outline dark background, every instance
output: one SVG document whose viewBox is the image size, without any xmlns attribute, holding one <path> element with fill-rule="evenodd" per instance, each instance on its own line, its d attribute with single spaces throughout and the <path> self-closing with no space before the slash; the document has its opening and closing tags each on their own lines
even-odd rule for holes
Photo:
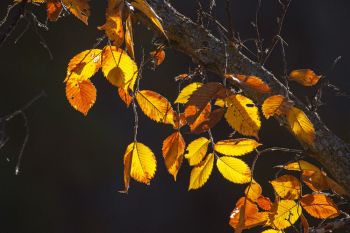
<svg viewBox="0 0 350 233">
<path fill-rule="evenodd" d="M 17 44 L 12 43 L 26 24 L 21 23 L 16 31 L 0 49 L 0 117 L 18 109 L 43 90 L 48 96 L 34 104 L 27 112 L 30 122 L 30 138 L 24 153 L 20 175 L 14 176 L 14 169 L 25 132 L 23 120 L 19 117 L 10 122 L 5 129 L 11 141 L 0 152 L 0 232 L 13 233 L 104 233 L 121 232 L 125 233 L 198 232 L 232 232 L 227 220 L 238 197 L 242 195 L 244 186 L 232 184 L 224 179 L 215 168 L 206 186 L 196 191 L 187 192 L 190 169 L 185 161 L 175 183 L 165 169 L 161 154 L 161 142 L 173 131 L 169 126 L 159 125 L 140 114 L 139 140 L 152 148 L 156 155 L 158 163 L 157 173 L 150 186 L 143 185 L 133 181 L 128 196 L 118 193 L 123 187 L 123 154 L 126 147 L 133 139 L 133 117 L 131 109 L 127 109 L 119 99 L 115 88 L 108 83 L 100 72 L 92 79 L 98 90 L 97 102 L 86 118 L 70 106 L 65 97 L 64 81 L 68 60 L 79 52 L 91 48 L 95 41 L 103 33 L 95 28 L 104 23 L 105 1 L 91 1 L 92 12 L 88 28 L 72 16 L 64 17 L 56 23 L 50 23 L 48 32 L 41 31 L 54 56 L 52 61 L 40 44 L 37 35 L 30 29 Z M 321 75 L 327 71 L 336 57 L 340 55 L 344 57 L 329 76 L 332 83 L 350 92 L 348 69 L 350 65 L 350 2 L 346 0 L 294 0 L 291 5 L 283 32 L 283 36 L 289 45 L 287 49 L 288 69 L 311 68 Z M 146 68 L 141 85 L 143 89 L 152 89 L 171 99 L 175 101 L 177 90 L 172 78 L 194 66 L 189 58 L 175 51 L 168 50 L 165 62 L 155 71 Z M 350 117 L 349 100 L 328 91 L 325 96 L 326 105 L 320 109 L 320 115 L 330 129 L 346 141 L 350 142 L 350 132 L 348 122 Z M 242 39 L 254 38 L 255 34 L 250 22 L 254 20 L 256 0 L 233 0 L 232 7 L 235 30 L 239 31 Z M 272 196 L 271 189 L 267 181 L 273 179 L 275 170 L 270 167 L 291 160 L 292 155 L 280 153 L 269 153 L 260 158 L 256 170 L 256 180 L 264 185 L 264 194 Z M 298 145 L 292 137 L 274 121 L 263 121 L 260 137 L 265 147 L 273 145 L 297 148 Z M 267 45 L 276 29 L 276 18 L 281 12 L 277 0 L 264 0 L 259 22 Z M 136 31 L 137 56 L 141 54 L 140 44 L 144 47 L 147 53 L 150 49 L 152 34 L 140 26 Z M 196 15 L 197 1 L 179 1 L 172 1 L 179 11 L 194 19 Z M 279 77 L 282 73 L 282 59 L 277 49 L 267 65 Z M 214 132 L 216 140 L 227 137 L 231 130 L 223 121 Z M 221 22 L 226 23 L 223 1 L 219 1 L 213 13 Z M 315 88 L 304 88 L 291 84 L 301 99 L 314 92 Z M 9 0 L 2 0 L 0 4 L 0 16 L 4 17 Z M 38 17 L 45 20 L 44 10 L 37 10 Z M 244 158 L 250 163 L 253 155 L 249 155 Z M 207 1 L 202 1 L 204 7 L 208 6 Z M 209 80 L 216 80 L 215 76 L 210 76 Z M 187 143 L 195 137 L 187 137 Z"/>
</svg>

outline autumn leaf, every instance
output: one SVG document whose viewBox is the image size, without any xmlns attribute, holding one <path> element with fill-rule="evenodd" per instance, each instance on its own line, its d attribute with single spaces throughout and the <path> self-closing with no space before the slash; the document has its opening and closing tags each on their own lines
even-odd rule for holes
<svg viewBox="0 0 350 233">
<path fill-rule="evenodd" d="M 125 158 L 127 156 L 131 156 L 131 160 L 130 177 L 131 177 L 137 181 L 142 183 L 149 184 L 151 179 L 154 177 L 156 170 L 156 160 L 154 155 L 150 148 L 143 144 L 138 142 L 134 142 L 130 144 L 129 144 L 124 155 L 124 162 L 125 161 L 130 158 Z"/>
<path fill-rule="evenodd" d="M 242 87 L 247 87 L 256 91 L 263 94 L 270 93 L 271 91 L 270 87 L 263 81 L 258 77 L 254 76 L 243 75 L 239 74 L 225 74 L 225 77 L 232 80 L 237 83 Z"/>
<path fill-rule="evenodd" d="M 174 79 L 176 80 L 174 81 L 181 81 L 189 79 L 191 76 L 188 74 L 184 73 L 184 74 L 177 75 Z"/>
<path fill-rule="evenodd" d="M 287 120 L 289 124 L 290 129 L 295 136 L 301 141 L 309 145 L 313 145 L 314 144 L 315 136 L 315 130 L 312 123 L 311 122 L 303 111 L 295 107 L 291 107 L 287 112 Z"/>
<path fill-rule="evenodd" d="M 123 89 L 124 88 L 118 88 L 118 93 L 121 99 L 126 105 L 128 107 L 129 107 L 132 101 L 132 96 L 129 95 L 128 91 Z"/>
<path fill-rule="evenodd" d="M 62 5 L 61 0 L 47 0 L 47 16 L 50 21 L 57 21 L 61 13 L 63 8 Z"/>
<path fill-rule="evenodd" d="M 214 149 L 218 152 L 224 155 L 233 156 L 239 156 L 244 155 L 253 151 L 259 146 L 262 145 L 253 139 L 241 138 L 237 138 L 239 139 L 232 139 L 219 141 L 215 144 Z"/>
<path fill-rule="evenodd" d="M 185 158 L 188 159 L 190 166 L 194 166 L 199 164 L 207 153 L 208 146 L 210 142 L 207 138 L 203 137 L 201 137 L 191 142 L 188 146 L 186 150 Z"/>
<path fill-rule="evenodd" d="M 162 64 L 165 58 L 165 51 L 162 49 L 161 49 L 154 51 L 150 52 L 150 54 L 152 58 L 155 65 L 158 66 Z"/>
<path fill-rule="evenodd" d="M 178 113 L 174 111 L 174 115 L 173 117 L 174 121 L 174 125 L 173 127 L 174 129 L 178 129 L 182 127 L 187 124 L 186 119 L 184 115 L 184 113 Z"/>
<path fill-rule="evenodd" d="M 176 131 L 169 136 L 163 141 L 162 152 L 168 172 L 173 175 L 175 182 L 176 180 L 177 174 L 181 166 L 186 145 L 184 140 L 180 132 Z"/>
<path fill-rule="evenodd" d="M 243 135 L 248 136 L 253 136 L 258 138 L 258 134 L 261 124 L 258 109 L 255 105 L 252 100 L 240 94 L 236 94 L 229 97 L 227 99 L 228 108 L 225 117 L 230 126 Z"/>
<path fill-rule="evenodd" d="M 100 30 L 104 30 L 109 40 L 112 41 L 113 45 L 119 48 L 122 44 L 124 40 L 124 32 L 123 23 L 122 18 L 123 20 L 123 15 L 124 1 L 118 0 L 108 0 L 108 6 L 106 12 L 106 23 L 98 28 Z"/>
<path fill-rule="evenodd" d="M 144 113 L 147 116 L 151 119 L 157 122 L 174 125 L 173 114 L 174 116 L 174 111 L 171 105 L 167 99 L 159 94 L 155 92 L 148 90 L 141 90 L 136 93 L 136 99 L 141 109 Z"/>
<path fill-rule="evenodd" d="M 300 218 L 303 228 L 304 232 L 303 230 L 303 233 L 309 233 L 309 231 L 310 227 L 308 221 L 304 215 L 302 213 L 300 217 Z"/>
<path fill-rule="evenodd" d="M 263 225 L 264 225 L 267 220 L 268 216 L 268 212 L 259 212 L 257 207 L 256 204 L 249 200 L 244 197 L 242 197 L 237 201 L 236 206 L 232 212 L 230 216 L 230 219 L 229 224 L 234 228 L 240 232 L 245 229 L 249 229 L 256 226 Z"/>
<path fill-rule="evenodd" d="M 67 99 L 71 105 L 73 107 L 77 110 L 86 115 L 95 102 L 96 100 L 96 89 L 95 87 L 90 80 L 85 80 L 69 79 L 66 83 L 66 95 Z"/>
<path fill-rule="evenodd" d="M 289 175 L 283 175 L 274 180 L 270 182 L 274 189 L 277 194 L 282 198 L 287 199 L 294 200 L 299 198 L 301 193 L 301 186 L 300 182 L 296 177 Z"/>
<path fill-rule="evenodd" d="M 245 192 L 246 198 L 254 202 L 257 202 L 258 198 L 260 197 L 262 193 L 262 189 L 260 185 L 255 180 L 251 180 L 253 181 L 246 187 L 244 194 Z"/>
<path fill-rule="evenodd" d="M 125 150 L 124 159 L 124 190 L 120 191 L 123 193 L 128 193 L 128 192 L 130 185 L 130 178 L 131 168 L 132 162 L 133 148 L 134 144 L 132 144 L 133 146 L 128 146 L 126 152 Z"/>
<path fill-rule="evenodd" d="M 62 0 L 63 3 L 68 10 L 75 16 L 87 25 L 88 25 L 88 19 L 90 15 L 90 8 L 88 2 L 88 0 Z"/>
<path fill-rule="evenodd" d="M 266 119 L 270 118 L 272 116 L 276 115 L 278 116 L 284 114 L 292 107 L 294 103 L 283 96 L 279 95 L 273 95 L 275 96 L 271 96 L 264 101 L 262 105 L 262 112 Z"/>
<path fill-rule="evenodd" d="M 188 85 L 181 90 L 177 98 L 174 103 L 177 103 L 186 104 L 189 99 L 193 93 L 194 92 L 200 87 L 204 84 L 199 82 L 195 82 Z"/>
<path fill-rule="evenodd" d="M 205 119 L 204 117 L 202 122 L 201 120 L 199 124 L 195 122 L 196 123 L 190 124 L 190 126 L 191 132 L 195 134 L 200 134 L 207 131 L 212 128 L 218 123 L 219 123 L 222 118 L 223 118 L 225 111 L 225 110 L 221 108 L 219 109 L 215 109 L 215 110 L 210 112 L 209 115 L 205 114 Z"/>
<path fill-rule="evenodd" d="M 87 80 L 93 76 L 101 67 L 101 56 L 102 50 L 98 49 L 89 49 L 91 50 L 86 50 L 74 56 L 70 61 L 68 65 L 66 77 L 64 81 L 66 82 L 70 79 L 79 80 Z"/>
<path fill-rule="evenodd" d="M 211 153 L 209 154 L 208 154 L 205 160 L 204 160 L 200 163 L 192 168 L 190 176 L 190 181 L 188 190 L 201 188 L 207 181 L 212 172 L 214 161 L 214 155 L 215 154 Z"/>
<path fill-rule="evenodd" d="M 103 51 L 102 60 L 102 71 L 104 75 L 111 84 L 118 87 L 126 89 L 134 90 L 134 86 L 137 78 L 137 73 L 138 71 L 136 63 L 130 58 L 124 50 L 118 49 L 114 46 L 106 46 Z"/>
<path fill-rule="evenodd" d="M 217 163 L 216 164 L 219 171 L 226 179 L 234 183 L 242 184 L 250 182 L 251 178 L 251 173 L 250 169 L 246 163 L 239 159 L 231 157 L 227 157 L 225 156 L 217 159 Z"/>
<path fill-rule="evenodd" d="M 134 44 L 133 33 L 133 29 L 132 24 L 131 15 L 128 15 L 128 16 L 125 23 L 126 27 L 125 28 L 125 43 L 127 50 L 128 53 L 133 60 L 135 60 Z"/>
<path fill-rule="evenodd" d="M 269 198 L 262 195 L 260 195 L 257 200 L 258 201 L 256 201 L 259 207 L 264 210 L 268 211 L 272 208 L 272 204 Z"/>
<path fill-rule="evenodd" d="M 262 232 L 260 233 L 284 233 L 280 230 L 272 229 L 268 229 L 266 230 L 265 230 Z"/>
<path fill-rule="evenodd" d="M 200 113 L 201 114 L 197 114 L 197 112 L 194 112 L 195 115 L 197 115 L 197 117 L 192 123 L 187 121 L 188 124 L 192 133 L 196 132 L 200 133 L 204 132 L 199 127 L 203 126 L 204 123 L 209 121 L 209 119 L 211 112 L 211 104 L 208 102 L 206 106 Z M 184 115 L 185 113 L 186 120 L 190 117 L 189 112 L 190 112 L 187 108 L 187 112 L 186 109 Z M 191 105 L 190 107 L 192 107 Z"/>
<path fill-rule="evenodd" d="M 159 17 L 151 7 L 146 1 L 147 0 L 131 0 L 131 2 L 130 2 L 133 7 L 140 11 L 148 17 L 151 21 L 163 34 L 166 38 L 166 34 L 161 23 L 161 19 Z"/>
<path fill-rule="evenodd" d="M 340 212 L 335 203 L 328 197 L 324 194 L 306 194 L 301 198 L 300 202 L 302 207 L 313 217 L 322 219 L 333 218 L 339 216 Z"/>
<path fill-rule="evenodd" d="M 293 224 L 297 221 L 301 214 L 302 210 L 299 204 L 292 200 L 281 200 L 277 202 L 276 202 L 272 208 L 271 212 L 269 215 L 269 220 L 266 224 L 272 226 L 278 229 L 284 229 L 291 226 Z"/>
<path fill-rule="evenodd" d="M 293 70 L 290 74 L 288 79 L 296 82 L 304 86 L 313 86 L 317 84 L 321 77 L 321 76 L 315 74 L 313 70 L 309 69 L 302 69 L 298 70 Z"/>
</svg>

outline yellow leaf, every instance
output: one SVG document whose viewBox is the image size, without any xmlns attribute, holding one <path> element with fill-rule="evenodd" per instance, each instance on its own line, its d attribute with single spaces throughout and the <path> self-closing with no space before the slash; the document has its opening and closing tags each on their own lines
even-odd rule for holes
<svg viewBox="0 0 350 233">
<path fill-rule="evenodd" d="M 289 163 L 283 166 L 283 168 L 287 170 L 298 171 L 308 171 L 321 172 L 321 170 L 316 166 L 308 162 L 303 160 L 299 160 L 299 161 Z"/>
<path fill-rule="evenodd" d="M 247 186 L 245 190 L 245 194 L 248 199 L 254 202 L 257 202 L 258 198 L 260 197 L 262 193 L 262 189 L 260 185 L 254 180 L 253 179 L 252 183 Z"/>
<path fill-rule="evenodd" d="M 180 169 L 182 163 L 184 151 L 185 151 L 185 142 L 180 132 L 176 131 L 166 138 L 163 142 L 162 151 L 165 162 L 165 164 L 167 168 L 169 173 L 173 175 L 175 181 L 176 181 L 176 177 L 179 169 Z"/>
<path fill-rule="evenodd" d="M 132 162 L 133 148 L 132 146 L 128 146 L 127 149 L 124 154 L 124 190 L 120 192 L 125 193 L 127 193 L 129 189 L 130 185 L 130 180 L 131 166 Z"/>
<path fill-rule="evenodd" d="M 262 145 L 253 139 L 241 138 L 237 138 L 239 139 L 233 139 L 218 141 L 215 145 L 214 150 L 224 155 L 233 156 L 239 156 L 244 155 L 253 151 L 259 146 Z"/>
<path fill-rule="evenodd" d="M 238 183 L 241 184 L 250 182 L 251 178 L 251 173 L 250 169 L 246 163 L 239 159 L 231 157 L 221 157 L 217 159 L 217 163 L 216 164 L 219 171 L 226 179 L 234 183 Z"/>
<path fill-rule="evenodd" d="M 301 192 L 301 185 L 298 179 L 293 176 L 289 175 L 283 175 L 272 181 L 271 182 L 272 185 L 276 193 L 281 197 L 285 199 L 290 199 L 292 200 L 299 199 Z"/>
<path fill-rule="evenodd" d="M 88 0 L 62 0 L 63 3 L 68 10 L 75 16 L 87 25 L 88 25 L 88 19 L 90 15 L 90 8 L 88 2 Z"/>
<path fill-rule="evenodd" d="M 124 40 L 124 31 L 123 24 L 122 20 L 123 16 L 124 1 L 118 0 L 109 0 L 108 2 L 108 6 L 106 12 L 106 23 L 98 28 L 100 30 L 105 30 L 105 32 L 108 38 L 113 44 L 115 46 L 118 48 L 121 46 Z"/>
<path fill-rule="evenodd" d="M 188 145 L 187 149 L 187 153 L 185 154 L 185 158 L 188 159 L 190 166 L 193 166 L 199 164 L 207 153 L 208 146 L 210 142 L 207 138 L 203 137 L 202 137 L 193 141 Z"/>
<path fill-rule="evenodd" d="M 159 17 L 151 7 L 146 1 L 147 0 L 131 0 L 131 5 L 140 11 L 148 17 L 152 22 L 163 34 L 166 38 L 166 36 L 165 32 L 161 23 L 161 19 Z"/>
<path fill-rule="evenodd" d="M 293 70 L 290 74 L 288 79 L 296 82 L 304 86 L 313 86 L 317 84 L 321 77 L 321 76 L 316 75 L 313 70 L 309 69 L 302 69 L 298 70 Z"/>
<path fill-rule="evenodd" d="M 64 82 L 68 81 L 68 79 L 82 80 L 86 80 L 90 78 L 100 69 L 101 65 L 101 56 L 102 50 L 98 49 L 89 49 L 91 50 L 86 50 L 74 56 L 70 61 L 68 65 L 66 78 L 65 78 Z"/>
<path fill-rule="evenodd" d="M 174 125 L 174 118 L 173 120 L 174 111 L 171 105 L 167 99 L 159 94 L 155 92 L 147 90 L 141 90 L 143 91 L 138 91 L 136 94 L 136 98 L 139 105 L 144 114 L 154 121 Z"/>
<path fill-rule="evenodd" d="M 214 155 L 215 154 L 211 153 L 207 155 L 206 159 L 194 167 L 192 169 L 190 177 L 189 190 L 193 189 L 197 189 L 202 187 L 207 181 L 212 172 L 214 161 Z"/>
<path fill-rule="evenodd" d="M 313 217 L 322 219 L 333 218 L 339 216 L 340 212 L 336 205 L 330 198 L 323 194 L 306 194 L 301 198 L 300 202 L 302 207 Z"/>
<path fill-rule="evenodd" d="M 124 50 L 118 49 L 114 46 L 106 46 L 103 51 L 102 60 L 102 70 L 105 76 L 109 82 L 113 85 L 121 88 L 133 90 L 136 79 L 137 79 L 138 71 L 136 63 L 130 58 Z"/>
<path fill-rule="evenodd" d="M 287 119 L 291 130 L 296 137 L 301 141 L 308 144 L 308 145 L 312 145 L 314 144 L 315 134 L 315 130 L 312 123 L 310 121 L 306 115 L 303 111 L 295 107 L 293 107 L 288 110 L 287 115 Z"/>
<path fill-rule="evenodd" d="M 200 87 L 204 84 L 201 83 L 199 82 L 195 82 L 188 85 L 182 89 L 174 103 L 177 103 L 186 104 L 189 99 L 193 93 L 194 92 Z"/>
<path fill-rule="evenodd" d="M 288 100 L 283 96 L 279 95 L 273 95 L 275 96 L 271 96 L 264 101 L 262 106 L 262 110 L 263 114 L 265 117 L 267 119 L 272 116 L 276 115 L 278 116 L 282 114 L 285 114 L 289 108 L 293 106 L 293 102 Z"/>
<path fill-rule="evenodd" d="M 238 94 L 228 97 L 226 100 L 228 107 L 225 117 L 230 126 L 243 135 L 249 136 L 253 136 L 258 138 L 258 134 L 261 124 L 259 116 L 258 109 L 253 102 L 253 101 L 246 97 Z"/>
<path fill-rule="evenodd" d="M 130 176 L 137 181 L 142 183 L 149 184 L 151 179 L 154 177 L 156 170 L 156 160 L 154 155 L 150 148 L 143 144 L 138 142 L 134 142 L 130 144 L 129 144 L 126 150 L 125 155 L 128 155 L 130 152 L 132 157 L 131 159 L 131 163 Z"/>
<path fill-rule="evenodd" d="M 266 230 L 265 230 L 262 232 L 260 233 L 284 233 L 282 231 L 273 229 L 268 229 Z"/>
<path fill-rule="evenodd" d="M 125 42 L 128 53 L 133 60 L 135 60 L 134 43 L 133 35 L 133 31 L 132 24 L 131 15 L 129 15 L 126 20 L 125 25 L 126 25 L 125 32 Z"/>
<path fill-rule="evenodd" d="M 213 104 L 222 108 L 224 108 L 226 105 L 224 100 L 219 98 L 220 99 L 216 99 L 215 103 Z"/>
<path fill-rule="evenodd" d="M 96 89 L 95 87 L 90 80 L 85 80 L 69 79 L 66 83 L 66 95 L 67 99 L 71 105 L 72 106 L 77 110 L 86 115 L 95 102 L 96 100 Z"/>
<path fill-rule="evenodd" d="M 284 229 L 291 226 L 293 224 L 297 221 L 301 214 L 302 210 L 299 204 L 292 200 L 281 200 L 277 202 L 276 202 L 272 208 L 272 210 L 270 214 L 269 215 L 269 220 L 267 224 L 268 225 L 272 226 L 278 229 Z"/>
</svg>

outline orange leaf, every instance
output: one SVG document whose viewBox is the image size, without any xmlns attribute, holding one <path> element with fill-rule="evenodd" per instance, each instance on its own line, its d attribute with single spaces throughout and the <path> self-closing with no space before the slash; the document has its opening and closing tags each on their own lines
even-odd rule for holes
<svg viewBox="0 0 350 233">
<path fill-rule="evenodd" d="M 153 59 L 154 64 L 157 66 L 158 66 L 163 63 L 163 62 L 165 58 L 165 53 L 163 49 L 159 49 L 161 50 L 152 51 L 150 54 Z"/>
<path fill-rule="evenodd" d="M 272 203 L 268 197 L 265 197 L 261 195 L 262 196 L 258 197 L 257 202 L 258 206 L 262 209 L 268 211 L 272 208 Z"/>
<path fill-rule="evenodd" d="M 68 10 L 75 16 L 87 25 L 88 25 L 88 19 L 90 15 L 90 8 L 88 2 L 88 0 L 62 0 L 63 3 Z"/>
<path fill-rule="evenodd" d="M 128 91 L 122 88 L 118 88 L 118 93 L 123 102 L 125 103 L 127 107 L 129 107 L 132 101 L 132 96 L 129 95 Z"/>
<path fill-rule="evenodd" d="M 209 121 L 209 117 L 211 112 L 211 105 L 209 102 L 207 105 L 197 117 L 193 123 L 189 123 L 190 129 L 192 133 L 196 132 L 201 133 L 201 131 L 203 132 L 200 127 L 201 127 L 202 124 Z M 191 117 L 189 109 L 185 110 L 185 115 L 186 119 L 189 117 Z M 191 108 L 192 106 L 188 107 Z M 194 113 L 196 114 L 195 111 Z"/>
<path fill-rule="evenodd" d="M 183 160 L 183 156 L 185 151 L 185 142 L 180 132 L 178 131 L 175 132 L 169 136 L 163 141 L 162 152 L 168 172 L 173 175 L 175 181 L 176 181 L 176 177 L 179 169 L 180 169 Z"/>
<path fill-rule="evenodd" d="M 181 74 L 175 77 L 175 81 L 185 80 L 189 78 L 190 76 L 187 74 Z"/>
<path fill-rule="evenodd" d="M 133 60 L 135 60 L 134 43 L 133 35 L 133 31 L 132 24 L 131 15 L 128 15 L 128 16 L 125 23 L 126 26 L 125 31 L 125 43 L 127 50 L 128 53 Z"/>
<path fill-rule="evenodd" d="M 225 110 L 221 108 L 222 109 L 216 109 L 209 114 L 208 118 L 194 128 L 192 129 L 191 127 L 191 132 L 195 134 L 200 134 L 207 131 L 215 126 L 222 118 L 224 116 Z"/>
<path fill-rule="evenodd" d="M 63 8 L 60 0 L 47 0 L 47 15 L 49 20 L 52 21 L 57 21 L 57 20 L 59 17 Z"/>
<path fill-rule="evenodd" d="M 304 86 L 313 86 L 317 84 L 321 77 L 321 76 L 316 75 L 313 70 L 309 69 L 302 69 L 298 70 L 293 70 L 290 74 L 288 79 L 296 82 Z"/>
<path fill-rule="evenodd" d="M 324 219 L 337 217 L 340 213 L 336 205 L 330 198 L 323 194 L 307 194 L 302 197 L 300 202 L 302 207 L 312 216 L 316 218 Z"/>
<path fill-rule="evenodd" d="M 225 77 L 231 79 L 235 82 L 237 82 L 240 86 L 245 87 L 251 88 L 260 93 L 267 94 L 265 93 L 270 93 L 271 91 L 270 87 L 263 81 L 259 78 L 255 76 L 250 76 L 238 74 L 225 74 Z"/>
<path fill-rule="evenodd" d="M 86 115 L 96 100 L 96 89 L 90 80 L 81 80 L 71 79 L 66 82 L 66 96 L 70 104 L 77 110 Z"/>
<path fill-rule="evenodd" d="M 293 102 L 291 101 L 290 101 L 283 96 L 279 95 L 273 95 L 275 96 L 271 96 L 265 100 L 262 106 L 262 110 L 263 114 L 265 117 L 267 119 L 272 116 L 276 115 L 278 116 L 287 112 L 287 110 L 293 106 Z"/>
</svg>

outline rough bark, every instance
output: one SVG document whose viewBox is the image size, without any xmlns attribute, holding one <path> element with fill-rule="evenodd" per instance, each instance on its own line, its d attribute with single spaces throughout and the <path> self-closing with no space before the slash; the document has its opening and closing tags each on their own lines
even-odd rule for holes
<svg viewBox="0 0 350 233">
<path fill-rule="evenodd" d="M 274 75 L 259 64 L 249 59 L 234 46 L 225 46 L 225 43 L 217 38 L 204 28 L 178 12 L 168 3 L 161 0 L 149 0 L 151 5 L 162 19 L 164 28 L 167 34 L 171 46 L 191 57 L 193 61 L 204 66 L 212 72 L 218 75 L 223 76 L 226 67 L 228 73 L 239 73 L 247 75 L 254 75 L 259 77 L 270 86 L 272 90 L 272 94 L 286 95 L 287 89 Z M 316 131 L 316 135 L 315 142 L 313 146 L 300 142 L 305 149 L 309 152 L 308 154 L 320 162 L 347 192 L 350 193 L 350 146 L 342 140 L 327 128 L 314 112 L 309 111 L 303 103 L 299 101 L 292 95 L 292 97 L 298 107 L 304 111 L 312 122 Z M 260 105 L 265 97 L 248 90 L 245 94 Z M 277 120 L 284 122 L 287 120 L 283 117 Z M 226 65 L 226 56 L 227 58 L 227 68 Z"/>
</svg>

